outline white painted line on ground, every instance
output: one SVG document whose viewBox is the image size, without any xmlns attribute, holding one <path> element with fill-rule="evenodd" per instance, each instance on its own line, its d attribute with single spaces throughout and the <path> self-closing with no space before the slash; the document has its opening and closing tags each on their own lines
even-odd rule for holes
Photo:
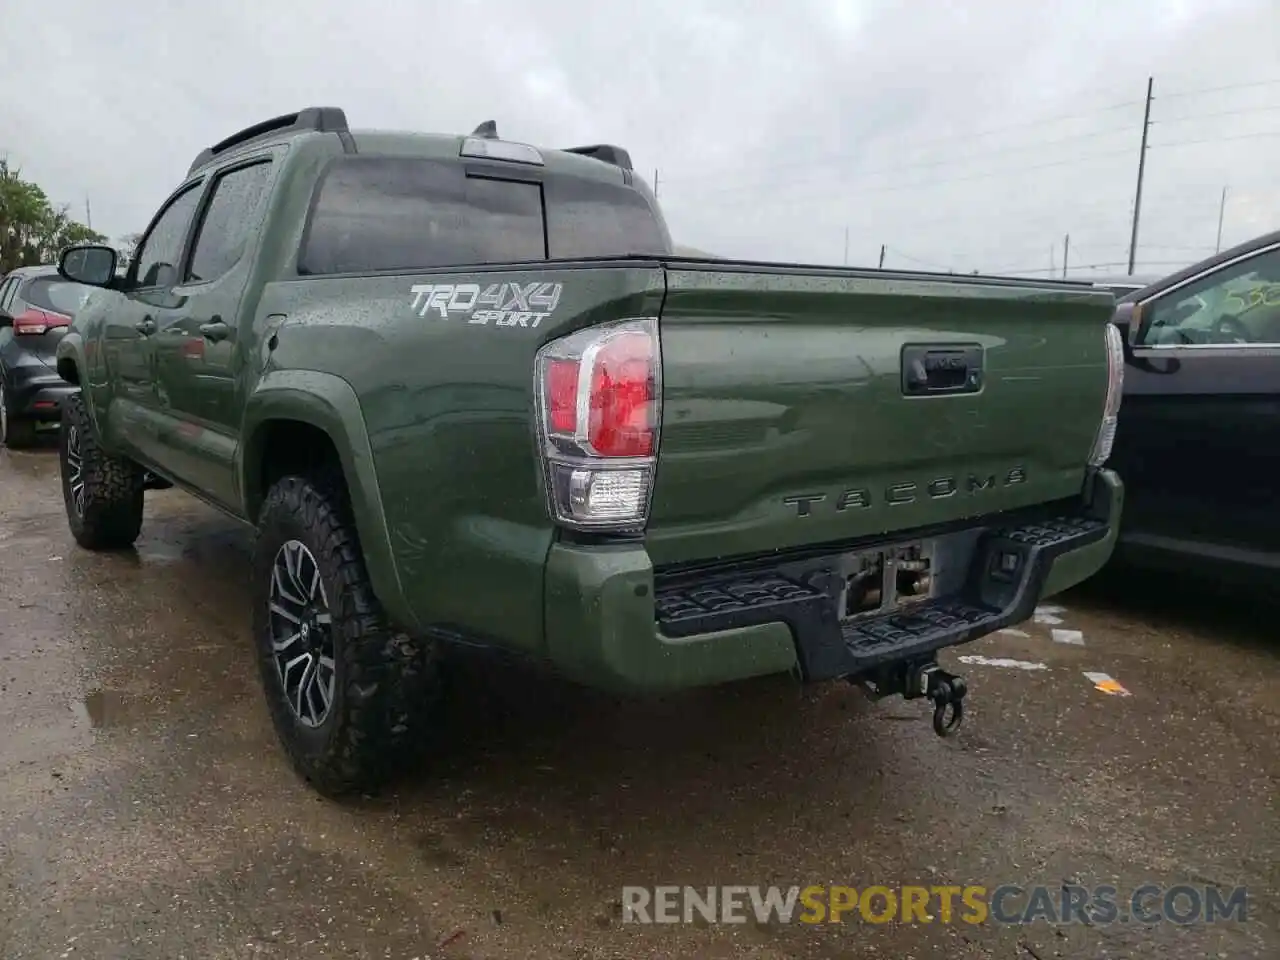
<svg viewBox="0 0 1280 960">
<path fill-rule="evenodd" d="M 1096 689 L 1111 695 L 1130 696 L 1130 692 L 1106 673 L 1085 671 L 1084 676 L 1092 682 Z"/>
<path fill-rule="evenodd" d="M 1063 619 L 1052 613 L 1043 611 L 1038 607 L 1033 616 L 1033 622 L 1041 624 L 1048 624 L 1055 625 L 1063 623 Z"/>
<path fill-rule="evenodd" d="M 1030 638 L 1030 634 L 1022 630 L 1014 628 L 1003 628 L 997 631 L 1000 634 L 1022 638 Z"/>
<path fill-rule="evenodd" d="M 1066 608 L 1057 605 L 1045 604 L 1036 606 L 1036 612 L 1054 615 L 1066 613 Z"/>
<path fill-rule="evenodd" d="M 989 658 L 978 655 L 964 655 L 957 658 L 963 663 L 975 665 L 999 667 L 1035 671 L 1049 669 L 1045 663 L 1023 661 L 1005 658 Z"/>
<path fill-rule="evenodd" d="M 1056 628 L 1051 630 L 1051 637 L 1054 642 L 1079 646 L 1085 646 L 1084 637 L 1082 631 L 1069 629 L 1058 629 Z"/>
</svg>

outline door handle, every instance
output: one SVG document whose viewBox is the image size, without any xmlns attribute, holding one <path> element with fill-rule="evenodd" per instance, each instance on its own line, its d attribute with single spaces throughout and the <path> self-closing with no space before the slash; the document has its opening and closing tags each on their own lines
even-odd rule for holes
<svg viewBox="0 0 1280 960">
<path fill-rule="evenodd" d="M 147 316 L 135 325 L 135 329 L 143 336 L 149 336 L 155 333 L 157 328 L 154 320 L 151 316 Z"/>
<path fill-rule="evenodd" d="M 227 338 L 231 332 L 229 326 L 217 318 L 209 322 L 201 324 L 198 329 L 203 336 L 212 342 L 218 342 Z"/>
</svg>

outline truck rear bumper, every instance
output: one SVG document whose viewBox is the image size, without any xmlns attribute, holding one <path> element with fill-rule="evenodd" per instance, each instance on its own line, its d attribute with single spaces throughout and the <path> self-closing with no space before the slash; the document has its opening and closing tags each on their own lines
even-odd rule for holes
<svg viewBox="0 0 1280 960">
<path fill-rule="evenodd" d="M 907 610 L 842 622 L 829 573 L 843 554 L 657 577 L 642 545 L 592 546 L 557 544 L 550 551 L 546 584 L 546 633 L 550 658 L 562 673 L 593 686 L 625 692 L 660 692 L 715 684 L 775 673 L 792 672 L 807 682 L 867 674 L 893 663 L 928 656 L 939 649 L 965 643 L 1030 617 L 1038 601 L 1089 578 L 1107 562 L 1114 546 L 1123 499 L 1123 486 L 1114 472 L 1104 470 L 1093 476 L 1087 496 L 1060 514 L 949 534 L 946 538 L 951 557 L 963 558 L 947 589 Z"/>
</svg>

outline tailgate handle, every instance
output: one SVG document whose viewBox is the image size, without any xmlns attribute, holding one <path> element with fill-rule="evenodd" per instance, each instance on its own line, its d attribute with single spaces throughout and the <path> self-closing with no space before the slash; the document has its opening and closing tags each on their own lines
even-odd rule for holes
<svg viewBox="0 0 1280 960">
<path fill-rule="evenodd" d="M 975 393 L 981 391 L 983 379 L 983 348 L 979 345 L 950 344 L 946 345 L 905 345 L 902 350 L 902 392 L 908 396 L 928 396 Z"/>
</svg>

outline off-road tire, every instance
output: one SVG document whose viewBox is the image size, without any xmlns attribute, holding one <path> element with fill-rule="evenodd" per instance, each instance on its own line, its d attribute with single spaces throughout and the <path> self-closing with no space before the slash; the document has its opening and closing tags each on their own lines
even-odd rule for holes
<svg viewBox="0 0 1280 960">
<path fill-rule="evenodd" d="M 287 476 L 270 488 L 259 515 L 252 567 L 253 626 L 261 679 L 275 730 L 295 770 L 321 794 L 334 798 L 376 791 L 421 754 L 428 741 L 430 718 L 443 697 L 443 677 L 435 643 L 416 641 L 392 628 L 374 594 L 362 556 L 348 501 L 340 478 Z M 270 603 L 272 575 L 276 557 L 284 543 L 299 540 L 314 557 L 332 620 L 334 691 L 327 715 L 316 727 L 302 724 L 290 704 L 272 646 Z"/>
<path fill-rule="evenodd" d="M 10 405 L 10 395 L 7 389 L 0 383 L 0 402 L 6 406 L 4 421 L 5 427 L 3 434 L 0 438 L 0 443 L 12 449 L 25 449 L 34 446 L 38 440 L 35 421 L 22 418 L 15 414 Z"/>
<path fill-rule="evenodd" d="M 129 459 L 108 454 L 102 449 L 80 393 L 67 397 L 63 404 L 59 441 L 59 455 L 64 503 L 71 531 L 79 546 L 96 551 L 128 548 L 135 542 L 140 533 L 144 509 L 144 496 L 141 467 Z M 77 444 L 84 487 L 83 511 L 78 510 L 73 495 L 68 453 L 72 444 Z"/>
</svg>

